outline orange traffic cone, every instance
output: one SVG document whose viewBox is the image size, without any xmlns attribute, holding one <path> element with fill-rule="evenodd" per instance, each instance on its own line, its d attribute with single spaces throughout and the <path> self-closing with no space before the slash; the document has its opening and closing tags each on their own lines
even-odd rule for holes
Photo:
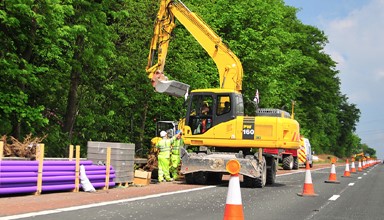
<svg viewBox="0 0 384 220">
<path fill-rule="evenodd" d="M 303 188 L 303 192 L 302 193 L 298 193 L 299 196 L 317 196 L 319 195 L 314 192 L 314 188 L 313 185 L 310 170 L 309 163 L 310 162 L 306 161 L 306 167 L 305 180 Z"/>
<path fill-rule="evenodd" d="M 355 173 L 358 171 L 356 171 L 354 159 L 352 159 L 351 168 L 351 173 Z"/>
<path fill-rule="evenodd" d="M 227 164 L 226 166 L 227 170 L 231 175 L 230 176 L 227 196 L 225 208 L 224 213 L 224 220 L 244 220 L 244 217 L 242 203 L 240 187 L 239 173 L 240 169 L 240 163 L 236 160 L 230 160 Z"/>
<path fill-rule="evenodd" d="M 346 163 L 344 174 L 342 177 L 351 177 L 349 167 L 349 162 L 347 158 Z"/>
<path fill-rule="evenodd" d="M 362 172 L 362 168 L 361 161 L 359 158 L 358 167 L 358 172 Z"/>
<path fill-rule="evenodd" d="M 329 179 L 324 182 L 327 183 L 341 183 L 338 181 L 337 180 L 335 165 L 334 163 L 336 162 L 334 158 L 333 157 L 332 162 L 331 171 L 329 177 Z"/>
</svg>

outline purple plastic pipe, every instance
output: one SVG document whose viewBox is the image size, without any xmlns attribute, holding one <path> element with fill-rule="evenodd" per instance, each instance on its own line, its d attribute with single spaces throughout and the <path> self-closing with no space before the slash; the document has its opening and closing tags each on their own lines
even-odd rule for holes
<svg viewBox="0 0 384 220">
<path fill-rule="evenodd" d="M 37 166 L 1 166 L 0 168 L 0 172 L 37 172 L 38 168 Z M 69 166 L 44 166 L 43 168 L 43 172 L 58 171 L 73 171 L 75 170 L 75 166 L 71 166 L 73 165 Z M 105 170 L 105 166 L 90 165 L 86 165 L 85 168 L 85 170 L 93 171 L 98 170 Z M 112 170 L 114 168 L 111 166 L 110 170 Z"/>
<path fill-rule="evenodd" d="M 28 187 L 16 187 L 4 188 L 0 188 L 0 194 L 6 194 L 23 193 L 29 193 L 36 192 L 37 190 L 37 186 L 30 186 Z"/>
<path fill-rule="evenodd" d="M 30 186 L 26 187 L 14 187 L 4 188 L 0 188 L 0 194 L 5 194 L 24 193 L 32 193 L 37 191 L 37 186 Z M 51 191 L 70 190 L 71 190 L 75 188 L 75 184 L 63 184 L 65 185 L 47 186 L 43 186 L 42 188 L 42 192 Z M 100 188 L 105 186 L 104 183 L 95 183 L 92 185 L 96 188 Z M 111 187 L 115 186 L 115 182 L 110 182 L 109 185 L 109 187 Z"/>
<path fill-rule="evenodd" d="M 0 187 L 1 188 L 5 188 L 20 187 L 37 186 L 37 183 L 29 182 L 27 183 L 2 183 Z M 62 182 L 47 182 L 43 183 L 43 186 L 48 185 L 59 185 L 72 184 L 75 182 L 71 181 L 64 181 Z"/>
<path fill-rule="evenodd" d="M 0 186 L 0 188 L 9 188 L 20 187 L 37 186 L 37 183 L 33 182 L 29 182 L 27 183 L 2 183 Z M 59 185 L 74 184 L 74 181 L 63 181 L 59 182 L 43 182 L 43 186 Z M 104 179 L 100 179 L 94 180 L 91 181 L 92 184 L 97 183 L 105 183 L 105 177 Z M 110 182 L 112 182 L 114 181 L 112 177 L 110 180 Z M 80 183 L 81 185 L 81 182 Z"/>
<path fill-rule="evenodd" d="M 37 182 L 38 177 L 19 177 L 21 178 L 13 177 L 9 177 L 5 178 L 1 178 L 0 181 L 0 186 L 4 183 L 22 183 L 33 182 Z M 44 177 L 43 175 L 42 181 L 45 182 L 52 182 L 71 181 L 75 181 L 75 176 L 50 176 Z M 87 176 L 89 180 L 100 179 L 105 179 L 105 175 L 91 175 Z M 111 177 L 109 178 L 115 178 L 115 175 L 113 174 L 109 176 Z"/>
<path fill-rule="evenodd" d="M 0 194 L 25 193 L 31 193 L 36 192 L 38 161 L 0 161 Z M 75 173 L 75 161 L 44 161 L 43 170 L 43 183 L 42 191 L 69 190 L 74 189 Z M 85 166 L 87 176 L 94 186 L 95 188 L 104 187 L 105 181 L 105 166 L 92 165 L 92 161 L 83 161 L 79 162 Z M 115 171 L 111 165 L 110 171 L 111 177 L 109 186 L 114 186 Z"/>
<path fill-rule="evenodd" d="M 4 160 L 6 161 L 0 161 L 0 166 L 38 166 L 38 161 L 11 161 Z M 76 161 L 43 161 L 43 165 L 46 166 L 55 166 L 60 165 L 65 166 L 76 165 Z M 88 160 L 85 161 L 83 160 L 78 163 L 81 165 L 92 165 L 93 163 L 92 161 Z"/>
<path fill-rule="evenodd" d="M 1 172 L 0 175 L 1 178 L 6 177 L 37 177 L 37 172 Z M 53 171 L 51 172 L 45 172 L 44 171 L 43 176 L 68 176 L 75 175 L 75 172 L 73 171 L 56 171 L 58 172 Z M 105 170 L 97 170 L 95 171 L 86 171 L 86 175 L 106 175 Z M 110 173 L 111 174 L 115 174 L 115 170 L 111 170 Z"/>
</svg>

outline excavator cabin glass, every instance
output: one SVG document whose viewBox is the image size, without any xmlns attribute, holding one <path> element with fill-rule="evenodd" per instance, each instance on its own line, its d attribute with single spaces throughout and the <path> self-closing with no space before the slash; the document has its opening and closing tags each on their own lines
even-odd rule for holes
<svg viewBox="0 0 384 220">
<path fill-rule="evenodd" d="M 220 123 L 228 121 L 236 118 L 236 116 L 242 116 L 244 111 L 243 100 L 241 94 L 231 93 L 219 93 L 221 94 L 203 92 L 205 93 L 192 93 L 189 100 L 188 112 L 186 117 L 186 121 L 187 125 L 191 127 L 192 133 L 194 135 L 203 134 L 212 127 Z"/>
</svg>

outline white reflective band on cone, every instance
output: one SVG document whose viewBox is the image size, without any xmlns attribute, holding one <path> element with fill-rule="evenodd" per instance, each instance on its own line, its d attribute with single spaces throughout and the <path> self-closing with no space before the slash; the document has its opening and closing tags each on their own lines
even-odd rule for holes
<svg viewBox="0 0 384 220">
<path fill-rule="evenodd" d="M 228 191 L 227 195 L 226 204 L 231 204 L 238 205 L 242 204 L 241 193 L 240 189 L 240 185 L 239 176 L 237 175 L 231 175 L 229 182 Z"/>
</svg>

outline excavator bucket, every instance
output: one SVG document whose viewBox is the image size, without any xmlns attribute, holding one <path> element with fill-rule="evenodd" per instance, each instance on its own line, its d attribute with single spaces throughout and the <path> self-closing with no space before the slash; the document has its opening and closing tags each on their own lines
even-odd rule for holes
<svg viewBox="0 0 384 220">
<path fill-rule="evenodd" d="M 188 93 L 189 88 L 190 86 L 189 85 L 178 81 L 172 80 L 167 80 L 165 81 L 161 80 L 157 80 L 155 87 L 156 91 L 160 93 L 164 93 L 173 96 L 180 97 L 184 97 L 186 93 Z"/>
</svg>

